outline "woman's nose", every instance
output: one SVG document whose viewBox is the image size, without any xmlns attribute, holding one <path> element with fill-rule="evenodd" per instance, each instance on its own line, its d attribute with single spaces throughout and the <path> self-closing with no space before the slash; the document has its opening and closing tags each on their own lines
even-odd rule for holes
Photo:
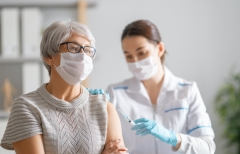
<svg viewBox="0 0 240 154">
<path fill-rule="evenodd" d="M 80 53 L 84 53 L 84 48 L 81 48 L 80 51 Z"/>
<path fill-rule="evenodd" d="M 137 57 L 133 57 L 132 62 L 137 62 L 138 60 L 138 58 Z"/>
</svg>

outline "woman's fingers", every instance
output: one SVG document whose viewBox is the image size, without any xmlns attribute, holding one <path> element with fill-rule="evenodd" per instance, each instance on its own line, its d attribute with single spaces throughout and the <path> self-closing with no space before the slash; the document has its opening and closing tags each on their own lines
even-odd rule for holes
<svg viewBox="0 0 240 154">
<path fill-rule="evenodd" d="M 118 153 L 120 154 L 123 153 L 126 153 L 128 149 L 126 147 L 118 145 L 114 145 L 109 151 L 109 153 L 119 154 Z"/>
<path fill-rule="evenodd" d="M 120 143 L 121 140 L 119 139 L 117 140 L 115 140 L 108 143 L 105 147 L 106 151 L 107 150 L 111 149 L 114 145 Z"/>
<path fill-rule="evenodd" d="M 146 122 L 139 123 L 138 121 L 138 124 L 134 125 L 131 129 L 134 130 L 144 129 L 144 128 L 148 129 L 149 127 L 152 128 L 152 122 L 148 121 Z"/>
<path fill-rule="evenodd" d="M 119 152 L 115 152 L 114 154 L 130 154 L 126 151 L 117 151 Z"/>
<path fill-rule="evenodd" d="M 108 152 L 110 153 L 114 153 L 118 152 L 119 147 L 120 149 L 119 145 L 114 145 L 111 149 L 110 148 Z"/>
<path fill-rule="evenodd" d="M 137 124 L 132 127 L 131 130 L 136 130 L 144 128 L 145 126 L 142 122 L 141 124 Z"/>
<path fill-rule="evenodd" d="M 119 146 L 118 149 L 119 152 L 126 152 L 128 149 L 124 146 Z"/>
<path fill-rule="evenodd" d="M 151 131 L 149 130 L 146 131 L 141 134 L 141 136 L 145 136 L 151 133 Z"/>
<path fill-rule="evenodd" d="M 104 90 L 103 89 L 99 89 L 99 92 L 100 94 L 104 94 Z"/>
<path fill-rule="evenodd" d="M 133 121 L 137 124 L 138 123 L 148 122 L 149 120 L 145 118 L 140 118 Z"/>
<path fill-rule="evenodd" d="M 143 133 L 147 130 L 145 126 L 144 128 L 137 130 L 135 134 L 138 135 L 142 134 Z"/>
<path fill-rule="evenodd" d="M 117 153 L 121 154 L 126 153 L 128 149 L 126 147 L 119 145 L 119 144 L 121 140 L 119 139 L 117 140 L 115 140 L 110 142 L 105 146 L 105 150 L 103 151 L 105 151 L 109 154 L 114 153 L 115 154 L 119 154 Z"/>
</svg>

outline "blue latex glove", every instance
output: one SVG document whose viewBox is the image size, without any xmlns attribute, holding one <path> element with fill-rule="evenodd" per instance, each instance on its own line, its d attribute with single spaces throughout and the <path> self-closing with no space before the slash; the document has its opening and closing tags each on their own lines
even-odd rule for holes
<svg viewBox="0 0 240 154">
<path fill-rule="evenodd" d="M 90 93 L 94 95 L 101 94 L 105 94 L 107 96 L 108 102 L 110 99 L 109 93 L 103 91 L 105 90 L 101 89 L 92 89 L 86 88 L 89 92 Z"/>
<path fill-rule="evenodd" d="M 162 141 L 172 145 L 172 146 L 176 146 L 177 142 L 177 137 L 175 132 L 171 130 L 169 130 L 164 127 L 160 125 L 155 121 L 153 120 L 149 120 L 144 118 L 140 118 L 140 119 L 135 120 L 136 125 L 132 127 L 132 130 L 137 130 L 136 133 L 136 135 L 139 135 L 144 136 L 150 134 L 155 137 L 161 140 Z"/>
</svg>

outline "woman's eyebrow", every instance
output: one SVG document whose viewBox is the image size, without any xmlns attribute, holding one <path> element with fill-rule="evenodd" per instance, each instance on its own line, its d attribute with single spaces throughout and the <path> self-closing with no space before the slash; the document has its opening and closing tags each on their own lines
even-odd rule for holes
<svg viewBox="0 0 240 154">
<path fill-rule="evenodd" d="M 145 47 L 140 47 L 135 50 L 138 51 L 144 48 Z M 130 53 L 128 51 L 124 51 L 124 54 Z"/>
<path fill-rule="evenodd" d="M 79 44 L 78 42 L 74 41 L 67 41 L 70 42 L 77 44 L 81 46 L 90 46 L 90 44 L 89 43 L 83 44 L 84 43 Z"/>
<path fill-rule="evenodd" d="M 135 50 L 137 51 L 143 49 L 145 47 L 140 47 Z"/>
</svg>

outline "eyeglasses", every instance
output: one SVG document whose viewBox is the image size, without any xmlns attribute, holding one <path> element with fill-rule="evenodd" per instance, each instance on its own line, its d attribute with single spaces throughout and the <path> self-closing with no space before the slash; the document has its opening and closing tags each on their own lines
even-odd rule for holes
<svg viewBox="0 0 240 154">
<path fill-rule="evenodd" d="M 96 52 L 96 49 L 90 46 L 86 46 L 84 47 L 76 43 L 72 42 L 66 42 L 59 44 L 62 45 L 66 44 L 67 46 L 68 51 L 72 53 L 79 53 L 81 50 L 82 48 L 85 54 L 91 57 L 94 57 Z"/>
</svg>

